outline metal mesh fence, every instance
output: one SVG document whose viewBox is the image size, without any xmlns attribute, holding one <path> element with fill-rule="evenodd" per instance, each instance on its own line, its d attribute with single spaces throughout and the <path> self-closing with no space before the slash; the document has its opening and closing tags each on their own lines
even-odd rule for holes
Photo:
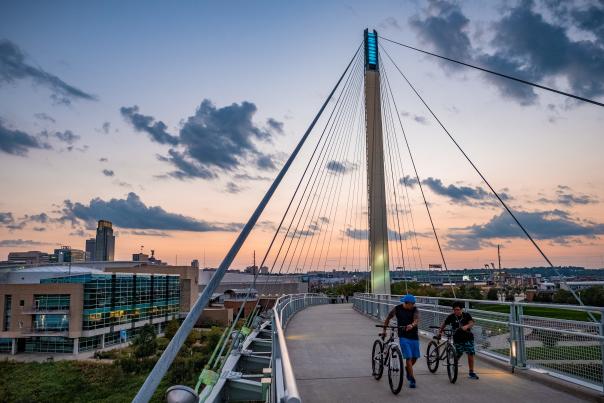
<svg viewBox="0 0 604 403">
<path fill-rule="evenodd" d="M 476 351 L 509 362 L 515 366 L 542 369 L 555 376 L 603 391 L 604 383 L 603 361 L 604 353 L 603 323 L 589 322 L 586 314 L 586 321 L 523 314 L 527 310 L 544 310 L 545 315 L 575 317 L 580 312 L 594 311 L 596 317 L 601 318 L 602 314 L 596 307 L 566 307 L 558 305 L 545 306 L 541 304 L 501 303 L 490 301 L 462 300 L 475 321 L 472 331 L 474 335 Z M 419 328 L 426 336 L 435 332 L 429 326 L 440 326 L 448 315 L 452 313 L 450 306 L 452 299 L 429 297 L 416 297 L 420 316 Z M 382 321 L 391 309 L 398 304 L 400 296 L 390 295 L 356 294 L 352 304 L 356 310 Z"/>
</svg>

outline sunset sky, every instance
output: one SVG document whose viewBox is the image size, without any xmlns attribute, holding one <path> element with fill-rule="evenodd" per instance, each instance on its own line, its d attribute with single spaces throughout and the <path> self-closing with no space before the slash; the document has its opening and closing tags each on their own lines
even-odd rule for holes
<svg viewBox="0 0 604 403">
<path fill-rule="evenodd" d="M 22 1 L 2 1 L 0 13 L 0 261 L 11 251 L 51 250 L 63 244 L 84 250 L 85 239 L 93 236 L 97 219 L 110 219 L 116 228 L 116 260 L 127 260 L 142 247 L 170 263 L 189 264 L 192 259 L 206 259 L 206 266 L 217 266 L 360 45 L 365 27 L 377 30 L 380 36 L 604 102 L 604 5 L 597 0 L 572 2 L 514 1 L 489 2 L 471 1 L 288 2 Z M 497 190 L 504 194 L 508 203 L 555 264 L 604 268 L 604 109 L 431 58 L 382 40 L 382 45 Z M 489 195 L 489 191 L 390 63 L 384 64 L 450 268 L 479 267 L 496 259 L 496 244 L 502 244 L 503 264 L 508 267 L 542 266 L 545 262 Z M 364 167 L 352 155 L 364 155 L 352 140 L 349 153 L 321 167 L 335 178 L 344 177 L 342 191 L 329 190 L 326 197 L 342 196 L 331 221 L 336 223 L 326 267 L 362 268 L 342 259 L 343 245 L 367 224 L 346 226 L 346 193 Z M 299 160 L 294 164 L 233 266 L 239 268 L 251 264 L 253 249 L 263 255 L 320 133 L 313 133 Z M 415 252 L 425 265 L 441 263 L 418 187 L 412 180 L 407 189 L 418 235 Z M 410 175 L 408 154 L 395 155 Z M 353 213 L 366 218 L 360 205 Z"/>
</svg>

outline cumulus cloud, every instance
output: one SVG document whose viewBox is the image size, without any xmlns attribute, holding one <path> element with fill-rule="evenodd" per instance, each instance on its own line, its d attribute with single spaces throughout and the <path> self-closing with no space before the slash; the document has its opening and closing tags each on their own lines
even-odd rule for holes
<svg viewBox="0 0 604 403">
<path fill-rule="evenodd" d="M 337 174 L 345 174 L 351 172 L 357 168 L 357 164 L 345 161 L 339 162 L 340 161 L 330 160 L 326 165 L 327 171 Z"/>
<path fill-rule="evenodd" d="M 0 224 L 7 225 L 5 224 L 10 224 L 14 222 L 14 218 L 11 212 L 0 212 Z"/>
<path fill-rule="evenodd" d="M 233 223 L 227 224 L 213 223 L 174 213 L 167 212 L 161 206 L 147 206 L 136 193 L 130 192 L 125 199 L 119 199 L 113 198 L 106 201 L 99 198 L 94 198 L 87 204 L 66 200 L 62 209 L 61 221 L 77 224 L 81 222 L 92 224 L 101 218 L 112 221 L 118 227 L 132 229 L 170 230 L 199 232 L 218 231 L 235 231 L 241 228 L 240 224 Z"/>
<path fill-rule="evenodd" d="M 110 122 L 107 121 L 103 123 L 101 129 L 104 132 L 102 133 L 108 134 L 110 130 L 111 126 Z"/>
<path fill-rule="evenodd" d="M 135 105 L 131 107 L 121 107 L 120 112 L 126 121 L 132 125 L 136 131 L 145 132 L 149 135 L 152 140 L 160 144 L 165 144 L 174 145 L 178 144 L 178 138 L 172 135 L 167 132 L 167 126 L 161 121 L 157 121 L 151 116 L 144 115 L 139 113 L 139 107 Z"/>
<path fill-rule="evenodd" d="M 448 198 L 451 202 L 462 205 L 477 206 L 488 206 L 497 205 L 497 201 L 490 191 L 478 186 L 474 187 L 450 184 L 446 185 L 438 178 L 429 177 L 420 182 L 438 195 Z M 410 187 L 417 185 L 417 179 L 411 177 L 407 175 L 399 180 L 401 184 Z M 500 191 L 498 195 L 505 201 L 512 199 L 506 192 Z"/>
<path fill-rule="evenodd" d="M 3 122 L 0 119 L 0 151 L 17 156 L 27 156 L 30 149 L 49 149 L 52 147 L 43 141 L 39 136 L 35 136 L 19 130 L 14 130 L 4 126 Z"/>
<path fill-rule="evenodd" d="M 565 206 L 582 205 L 598 203 L 599 201 L 595 196 L 586 194 L 576 193 L 569 187 L 564 185 L 559 185 L 556 190 L 554 198 L 541 198 L 537 201 L 544 203 L 557 204 Z"/>
<path fill-rule="evenodd" d="M 412 114 L 406 111 L 403 111 L 399 113 L 404 117 L 409 117 L 419 124 L 426 125 L 428 124 L 428 122 L 427 118 L 421 115 L 418 115 Z"/>
<path fill-rule="evenodd" d="M 514 212 L 518 219 L 527 229 L 530 234 L 537 239 L 555 240 L 559 241 L 572 237 L 588 237 L 592 238 L 604 234 L 604 224 L 581 220 L 572 217 L 570 213 L 566 211 L 556 209 L 552 210 L 530 212 L 522 211 Z M 467 227 L 454 229 L 447 236 L 449 249 L 474 250 L 493 244 L 489 240 L 505 238 L 520 238 L 524 237 L 523 233 L 507 212 L 503 212 L 493 217 L 487 222 L 483 224 L 475 224 Z"/>
<path fill-rule="evenodd" d="M 49 243 L 36 241 L 32 240 L 14 239 L 10 239 L 6 240 L 0 240 L 0 247 L 27 247 L 32 246 L 49 245 Z"/>
<path fill-rule="evenodd" d="M 131 230 L 133 231 L 125 232 L 132 235 L 141 236 L 162 237 L 171 237 L 171 235 L 167 233 L 162 231 L 146 230 Z"/>
<path fill-rule="evenodd" d="M 56 120 L 50 116 L 45 113 L 35 113 L 34 116 L 37 119 L 41 121 L 51 122 L 52 123 L 56 123 Z"/>
<path fill-rule="evenodd" d="M 121 113 L 136 130 L 147 132 L 155 142 L 172 146 L 166 155 L 161 155 L 157 158 L 172 165 L 177 169 L 162 177 L 168 176 L 179 179 L 201 178 L 206 179 L 216 178 L 220 172 L 233 172 L 251 163 L 260 170 L 271 171 L 276 169 L 275 156 L 261 151 L 257 144 L 262 142 L 270 143 L 274 134 L 283 133 L 283 124 L 272 118 L 268 118 L 266 129 L 254 124 L 253 117 L 257 110 L 256 105 L 246 101 L 219 108 L 206 98 L 201 103 L 194 114 L 183 121 L 178 136 L 171 135 L 162 121 L 156 121 L 154 117 L 141 114 L 137 106 L 120 108 Z"/>
<path fill-rule="evenodd" d="M 470 22 L 458 4 L 442 0 L 431 0 L 421 16 L 417 15 L 411 18 L 410 23 L 422 41 L 429 44 L 439 53 L 448 57 L 476 63 L 499 72 L 532 81 L 542 82 L 546 80 L 561 78 L 566 82 L 571 91 L 586 97 L 600 96 L 604 94 L 604 83 L 600 78 L 604 69 L 604 40 L 602 22 L 597 17 L 604 14 L 604 4 L 596 2 L 547 2 L 521 1 L 505 7 L 501 18 L 492 23 L 493 36 L 488 44 L 488 53 L 473 45 L 470 39 Z M 485 75 L 486 79 L 498 88 L 502 95 L 511 98 L 524 105 L 535 103 L 538 96 L 531 87 L 490 75 Z M 444 61 L 440 61 L 449 71 L 460 69 L 460 66 Z M 568 35 L 572 30 L 580 35 Z M 545 18 L 546 13 L 553 18 Z"/>
<path fill-rule="evenodd" d="M 114 175 L 114 171 L 112 170 L 107 169 L 103 169 L 102 171 L 103 175 L 107 176 L 108 177 L 113 177 Z"/>
<path fill-rule="evenodd" d="M 72 100 L 86 100 L 93 101 L 97 99 L 95 96 L 65 82 L 58 77 L 28 62 L 25 55 L 19 47 L 11 41 L 5 40 L 0 40 L 0 84 L 5 83 L 12 83 L 18 80 L 23 80 L 27 79 L 31 80 L 36 84 L 46 87 L 51 91 L 51 97 L 56 103 L 63 104 L 70 104 Z"/>
<path fill-rule="evenodd" d="M 101 157 L 99 160 L 99 162 L 108 162 L 108 159 L 104 157 Z"/>
<path fill-rule="evenodd" d="M 82 137 L 80 136 L 75 134 L 71 131 L 70 130 L 66 130 L 62 132 L 55 132 L 52 136 L 58 139 L 58 140 L 67 144 L 72 145 Z"/>
<path fill-rule="evenodd" d="M 236 194 L 242 191 L 242 188 L 235 183 L 233 182 L 228 182 L 226 185 L 226 192 L 233 194 Z"/>
</svg>

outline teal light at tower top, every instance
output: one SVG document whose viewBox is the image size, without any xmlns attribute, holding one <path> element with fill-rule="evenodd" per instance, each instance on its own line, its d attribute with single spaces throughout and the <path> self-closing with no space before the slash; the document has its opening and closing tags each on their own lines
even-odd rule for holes
<svg viewBox="0 0 604 403">
<path fill-rule="evenodd" d="M 378 66 L 378 52 L 377 48 L 378 44 L 377 42 L 378 40 L 377 33 L 374 29 L 371 33 L 367 28 L 364 33 L 365 55 L 365 65 L 367 69 L 372 70 L 377 70 Z"/>
</svg>

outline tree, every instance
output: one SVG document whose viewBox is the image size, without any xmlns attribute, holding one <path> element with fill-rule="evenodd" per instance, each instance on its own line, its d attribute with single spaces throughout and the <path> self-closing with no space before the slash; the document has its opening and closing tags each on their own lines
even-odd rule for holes
<svg viewBox="0 0 604 403">
<path fill-rule="evenodd" d="M 169 341 L 173 338 L 180 326 L 180 324 L 178 320 L 174 319 L 170 321 L 169 321 L 164 330 L 165 336 Z"/>
<path fill-rule="evenodd" d="M 498 289 L 496 288 L 490 288 L 486 296 L 487 300 L 496 301 L 498 300 Z"/>
<path fill-rule="evenodd" d="M 554 303 L 563 304 L 571 304 L 575 303 L 575 300 L 571 292 L 566 290 L 560 289 L 559 288 L 554 294 L 552 299 Z"/>
<path fill-rule="evenodd" d="M 141 329 L 139 333 L 135 338 L 133 342 L 134 350 L 134 354 L 137 358 L 148 357 L 156 353 L 157 347 L 157 338 L 154 326 L 149 324 L 145 324 Z"/>
</svg>

